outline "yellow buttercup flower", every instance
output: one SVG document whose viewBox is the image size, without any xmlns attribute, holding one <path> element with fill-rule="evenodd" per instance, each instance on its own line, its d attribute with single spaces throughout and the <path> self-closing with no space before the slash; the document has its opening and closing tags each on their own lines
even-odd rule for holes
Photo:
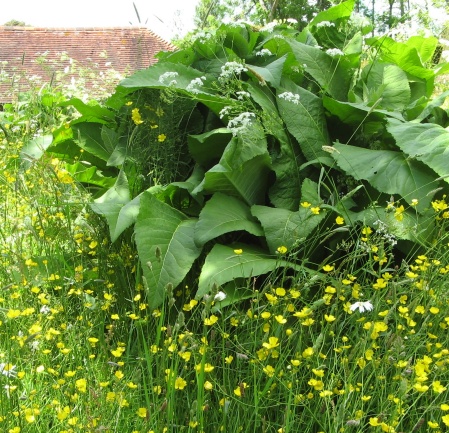
<svg viewBox="0 0 449 433">
<path fill-rule="evenodd" d="M 139 125 L 143 123 L 143 121 L 142 119 L 138 108 L 134 108 L 132 111 L 132 119 L 135 124 L 135 125 Z"/>
<path fill-rule="evenodd" d="M 207 326 L 211 326 L 215 324 L 218 320 L 218 317 L 214 315 L 212 315 L 208 318 L 205 318 L 204 320 L 204 324 Z"/>
<path fill-rule="evenodd" d="M 147 409 L 145 408 L 139 408 L 137 411 L 137 415 L 142 418 L 146 418 L 147 414 Z"/>
<path fill-rule="evenodd" d="M 187 386 L 187 382 L 182 378 L 181 377 L 177 377 L 175 381 L 175 389 L 178 390 L 182 390 Z"/>
</svg>

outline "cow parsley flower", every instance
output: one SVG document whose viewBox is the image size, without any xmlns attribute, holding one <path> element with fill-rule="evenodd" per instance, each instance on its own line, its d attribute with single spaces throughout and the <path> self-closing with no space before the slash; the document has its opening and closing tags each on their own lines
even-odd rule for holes
<svg viewBox="0 0 449 433">
<path fill-rule="evenodd" d="M 259 50 L 261 51 L 256 52 L 256 56 L 267 56 L 272 55 L 272 52 L 268 49 L 264 48 L 264 49 Z"/>
<path fill-rule="evenodd" d="M 335 23 L 327 21 L 321 21 L 323 22 L 319 22 L 316 26 L 317 28 L 330 27 L 335 27 Z"/>
<path fill-rule="evenodd" d="M 226 106 L 219 112 L 219 116 L 221 120 L 222 119 L 226 116 L 229 116 L 230 112 L 231 114 L 232 107 L 230 106 Z"/>
<path fill-rule="evenodd" d="M 289 102 L 291 102 L 297 105 L 299 104 L 300 96 L 299 94 L 295 94 L 291 92 L 285 92 L 280 94 L 277 96 L 281 99 L 283 99 Z"/>
<path fill-rule="evenodd" d="M 207 33 L 203 31 L 200 31 L 194 35 L 194 41 L 197 41 L 201 43 L 206 43 L 211 39 L 213 35 L 211 33 Z"/>
<path fill-rule="evenodd" d="M 360 301 L 356 302 L 349 307 L 351 311 L 359 310 L 360 313 L 362 313 L 366 311 L 372 311 L 373 309 L 373 304 L 369 301 Z"/>
<path fill-rule="evenodd" d="M 200 89 L 203 85 L 203 83 L 206 79 L 206 77 L 204 76 L 193 79 L 187 86 L 185 89 L 191 93 L 196 94 L 200 93 Z"/>
<path fill-rule="evenodd" d="M 278 23 L 275 21 L 271 21 L 273 22 L 268 23 L 260 29 L 263 31 L 272 32 L 277 25 Z"/>
<path fill-rule="evenodd" d="M 326 52 L 329 56 L 334 57 L 339 56 L 343 56 L 344 54 L 344 52 L 337 48 L 333 48 L 326 50 Z"/>
<path fill-rule="evenodd" d="M 243 64 L 233 61 L 231 62 L 226 62 L 221 68 L 221 73 L 219 77 L 219 81 L 225 81 L 235 77 L 243 72 L 249 71 L 248 70 Z"/>
<path fill-rule="evenodd" d="M 236 91 L 237 99 L 241 101 L 245 99 L 245 98 L 249 98 L 251 96 L 249 92 L 243 91 Z"/>
<path fill-rule="evenodd" d="M 173 78 L 175 78 L 179 75 L 177 72 L 169 71 L 164 73 L 159 77 L 158 81 L 160 83 L 167 86 L 173 86 L 177 84 L 177 81 Z"/>
<path fill-rule="evenodd" d="M 250 112 L 244 112 L 237 116 L 236 118 L 232 119 L 228 122 L 228 129 L 230 129 L 233 135 L 236 136 L 240 133 L 247 129 L 248 125 L 250 125 L 252 121 L 255 117 L 255 114 Z"/>
</svg>

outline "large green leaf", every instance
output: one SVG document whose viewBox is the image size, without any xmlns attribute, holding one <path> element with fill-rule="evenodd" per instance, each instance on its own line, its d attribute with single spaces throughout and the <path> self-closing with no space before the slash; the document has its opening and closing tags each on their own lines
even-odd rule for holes
<svg viewBox="0 0 449 433">
<path fill-rule="evenodd" d="M 165 61 L 153 65 L 147 69 L 138 71 L 120 83 L 120 88 L 149 88 L 164 89 L 169 88 L 189 97 L 193 97 L 189 87 L 194 79 L 202 78 L 203 86 L 195 86 L 194 99 L 202 103 L 210 109 L 217 115 L 225 106 L 230 105 L 229 99 L 216 95 L 216 91 L 208 74 L 181 63 L 173 63 Z"/>
<path fill-rule="evenodd" d="M 200 214 L 198 222 L 195 228 L 195 241 L 198 245 L 202 245 L 210 240 L 228 232 L 244 230 L 256 236 L 263 236 L 263 231 L 258 223 L 251 214 L 249 206 L 237 198 L 219 193 L 215 193 L 212 197 L 206 204 Z"/>
<path fill-rule="evenodd" d="M 426 68 L 423 64 L 417 49 L 412 43 L 410 46 L 406 43 L 395 42 L 391 37 L 382 36 L 383 37 L 370 38 L 366 40 L 366 43 L 378 49 L 378 60 L 387 63 L 392 63 L 398 66 L 404 71 L 410 75 L 422 79 L 426 84 L 426 94 L 429 98 L 434 88 L 433 87 L 435 74 L 431 69 Z"/>
<path fill-rule="evenodd" d="M 354 8 L 355 0 L 347 0 L 318 13 L 315 17 L 310 23 L 309 25 L 312 26 L 324 21 L 329 21 L 331 22 L 343 18 L 349 18 L 352 13 Z"/>
<path fill-rule="evenodd" d="M 325 210 L 321 209 L 318 215 L 313 213 L 310 208 L 301 208 L 294 212 L 286 209 L 255 205 L 251 207 L 251 213 L 261 222 L 269 248 L 271 253 L 276 253 L 278 247 L 285 246 L 289 250 L 300 242 L 305 241 L 313 231 L 325 217 Z M 301 187 L 301 201 L 311 203 L 311 207 L 315 207 L 320 205 L 322 201 L 319 195 L 318 188 L 318 184 L 309 179 L 305 179 Z"/>
<path fill-rule="evenodd" d="M 285 129 L 284 124 L 278 113 L 275 100 L 272 94 L 266 91 L 266 86 L 254 85 L 250 83 L 248 86 L 248 90 L 254 100 L 260 107 L 266 115 L 263 119 L 263 123 L 266 131 L 277 139 L 279 146 L 274 146 L 270 150 L 270 155 L 272 163 L 272 168 L 276 175 L 276 180 L 270 189 L 269 194 L 270 200 L 274 206 L 292 210 L 296 210 L 299 205 L 301 178 L 299 166 L 305 161 L 297 142 L 289 136 Z"/>
<path fill-rule="evenodd" d="M 299 266 L 284 260 L 275 257 L 256 247 L 247 245 L 240 244 L 231 246 L 216 244 L 209 253 L 204 264 L 199 278 L 198 289 L 195 298 L 201 298 L 210 291 L 213 285 L 220 286 L 236 279 L 254 277 L 272 272 L 279 268 L 288 267 L 299 269 Z M 234 249 L 241 249 L 243 254 L 235 254 Z"/>
<path fill-rule="evenodd" d="M 288 80 L 283 80 L 283 89 L 278 92 L 277 104 L 279 108 L 279 112 L 289 131 L 297 140 L 306 159 L 310 161 L 325 155 L 322 146 L 331 144 L 327 130 L 327 126 L 321 99 L 310 92 L 300 87 Z M 286 91 L 298 95 L 300 99 L 294 102 L 278 96 L 286 93 Z"/>
<path fill-rule="evenodd" d="M 91 186 L 96 186 L 102 189 L 108 189 L 113 187 L 117 180 L 116 176 L 116 172 L 112 172 L 107 175 L 101 171 L 95 166 L 81 162 L 75 162 L 74 164 L 70 164 L 66 163 L 65 167 L 67 170 L 77 182 Z"/>
<path fill-rule="evenodd" d="M 265 198 L 267 179 L 270 168 L 270 159 L 268 155 L 260 155 L 244 163 L 241 168 L 233 169 L 227 165 L 217 164 L 205 174 L 204 182 L 191 193 L 195 194 L 203 191 L 209 194 L 220 192 L 241 198 L 249 205 L 263 202 Z"/>
<path fill-rule="evenodd" d="M 259 121 L 253 121 L 246 126 L 244 131 L 240 132 L 237 136 L 233 138 L 224 150 L 220 163 L 226 166 L 239 169 L 248 161 L 256 157 L 268 155 L 267 141 L 264 129 Z"/>
<path fill-rule="evenodd" d="M 225 32 L 226 36 L 223 42 L 224 47 L 228 48 L 238 55 L 238 57 L 243 58 L 249 55 L 254 49 L 257 43 L 257 41 L 260 35 L 258 32 L 251 31 L 250 25 L 241 24 L 236 26 L 222 25 L 218 30 L 218 32 Z"/>
<path fill-rule="evenodd" d="M 124 79 L 120 84 L 122 87 L 129 88 L 164 88 L 183 89 L 185 90 L 192 80 L 202 77 L 204 73 L 192 68 L 179 63 L 161 62 L 153 65 L 146 69 L 138 71 L 129 77 Z M 197 89 L 201 92 L 206 92 L 211 87 L 205 85 Z"/>
<path fill-rule="evenodd" d="M 108 223 L 110 234 L 112 241 L 116 241 L 117 237 L 131 224 L 124 224 L 123 219 L 119 222 L 119 216 L 124 206 L 130 202 L 131 198 L 128 181 L 124 172 L 120 171 L 115 183 L 106 193 L 94 201 L 91 205 L 93 211 L 105 217 Z"/>
<path fill-rule="evenodd" d="M 147 281 L 148 301 L 150 308 L 156 308 L 163 302 L 165 294 L 165 287 L 170 283 L 175 287 L 180 284 L 201 252 L 201 248 L 194 244 L 194 230 L 196 223 L 196 219 L 192 219 L 168 205 L 159 201 L 146 191 L 141 197 L 140 210 L 135 227 L 135 240 L 144 275 Z"/>
<path fill-rule="evenodd" d="M 289 210 L 256 205 L 251 208 L 252 213 L 261 223 L 264 230 L 266 239 L 269 246 L 270 252 L 275 253 L 278 247 L 285 246 L 289 251 L 294 246 L 307 240 L 307 238 L 319 224 L 325 216 L 323 209 L 318 215 L 314 215 L 310 209 L 301 208 L 296 213 Z"/>
<path fill-rule="evenodd" d="M 358 68 L 360 64 L 360 59 L 363 52 L 363 36 L 361 32 L 357 32 L 350 40 L 344 40 L 343 51 L 346 55 L 340 60 L 345 63 L 346 69 L 354 68 Z"/>
<path fill-rule="evenodd" d="M 429 205 L 431 198 L 431 191 L 435 189 L 435 174 L 427 167 L 423 164 L 408 157 L 401 152 L 382 150 L 373 150 L 337 143 L 334 144 L 335 151 L 331 154 L 341 169 L 358 180 L 364 179 L 379 191 L 388 194 L 398 194 L 411 205 L 413 199 L 419 199 L 418 209 L 424 209 Z"/>
<path fill-rule="evenodd" d="M 288 42 L 296 58 L 306 71 L 321 87 L 328 94 L 336 99 L 346 101 L 348 96 L 348 93 L 352 77 L 352 72 L 344 68 L 337 59 L 323 52 L 321 48 L 304 44 L 291 39 Z"/>
<path fill-rule="evenodd" d="M 100 105 L 90 105 L 86 104 L 81 100 L 77 98 L 73 98 L 71 99 L 60 103 L 61 106 L 73 106 L 82 115 L 82 119 L 88 122 L 107 123 L 113 120 L 115 116 L 114 112 Z"/>
<path fill-rule="evenodd" d="M 383 122 L 387 116 L 395 118 L 399 120 L 404 120 L 402 114 L 398 112 L 377 109 L 377 104 L 371 107 L 362 102 L 346 102 L 338 101 L 325 95 L 322 98 L 324 108 L 337 117 L 344 123 L 358 126 L 362 123 L 369 122 L 371 123 L 376 122 L 376 123 Z"/>
<path fill-rule="evenodd" d="M 396 110 L 401 112 L 410 103 L 411 93 L 406 73 L 399 67 L 395 65 L 383 64 L 378 62 L 374 62 L 366 66 L 362 72 L 361 80 L 354 90 L 360 89 L 361 97 L 367 105 L 372 106 L 375 104 L 380 108 L 384 108 L 392 111 Z"/>
<path fill-rule="evenodd" d="M 431 61 L 438 43 L 438 38 L 432 36 L 427 38 L 420 36 L 411 36 L 407 41 L 407 46 L 412 47 L 416 49 L 423 64 L 424 63 Z"/>
<path fill-rule="evenodd" d="M 105 126 L 98 123 L 84 122 L 71 125 L 74 132 L 74 138 L 79 147 L 99 158 L 104 161 L 108 161 L 114 150 L 114 146 L 109 139 L 104 142 L 105 130 L 109 129 Z"/>
<path fill-rule="evenodd" d="M 20 153 L 21 163 L 26 169 L 36 160 L 40 159 L 42 156 L 52 143 L 53 137 L 52 135 L 44 135 L 35 138 L 25 144 L 22 149 Z"/>
<path fill-rule="evenodd" d="M 97 213 L 102 214 L 106 217 L 109 225 L 111 241 L 115 242 L 122 233 L 136 222 L 140 207 L 140 202 L 141 194 L 129 202 L 119 205 L 101 203 L 97 204 L 95 203 L 91 205 L 92 209 Z"/>
<path fill-rule="evenodd" d="M 220 128 L 198 135 L 189 135 L 188 140 L 188 144 L 190 153 L 197 163 L 204 165 L 219 161 L 222 155 L 224 150 L 229 143 L 232 137 L 231 132 L 226 128 Z"/>
<path fill-rule="evenodd" d="M 125 162 L 126 158 L 130 156 L 128 153 L 129 149 L 127 142 L 123 138 L 119 140 L 117 136 L 118 141 L 116 143 L 113 151 L 107 162 L 107 166 L 119 167 Z"/>
<path fill-rule="evenodd" d="M 443 92 L 436 97 L 431 100 L 427 103 L 427 98 L 425 101 L 425 108 L 415 117 L 421 121 L 425 119 L 432 114 L 432 112 L 435 108 L 440 107 L 445 103 L 445 101 L 449 95 L 449 90 L 445 90 L 447 91 Z"/>
<path fill-rule="evenodd" d="M 279 87 L 285 62 L 287 58 L 286 54 L 263 67 L 247 64 L 246 65 L 249 71 L 254 74 L 257 79 L 262 83 L 266 82 L 270 84 L 275 87 Z"/>
<path fill-rule="evenodd" d="M 423 162 L 440 176 L 447 176 L 449 173 L 449 131 L 441 126 L 434 124 L 400 123 L 391 122 L 387 127 L 389 132 L 393 135 L 399 148 L 409 156 Z M 431 189 L 435 188 L 437 184 L 433 183 Z M 446 182 L 449 182 L 449 178 L 445 177 Z"/>
</svg>

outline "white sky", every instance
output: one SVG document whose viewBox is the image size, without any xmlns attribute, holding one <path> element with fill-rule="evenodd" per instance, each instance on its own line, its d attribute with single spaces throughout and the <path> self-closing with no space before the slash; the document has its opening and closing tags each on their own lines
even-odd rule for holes
<svg viewBox="0 0 449 433">
<path fill-rule="evenodd" d="M 0 25 L 13 19 L 38 27 L 98 27 L 119 26 L 140 25 L 133 5 L 134 1 L 139 14 L 141 24 L 147 27 L 160 36 L 168 40 L 177 34 L 182 35 L 193 28 L 193 16 L 198 0 L 55 0 L 0 0 Z"/>
</svg>

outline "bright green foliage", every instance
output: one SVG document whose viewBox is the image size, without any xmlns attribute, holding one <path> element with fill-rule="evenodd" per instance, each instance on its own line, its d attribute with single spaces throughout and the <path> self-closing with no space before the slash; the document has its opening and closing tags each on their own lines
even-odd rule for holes
<svg viewBox="0 0 449 433">
<path fill-rule="evenodd" d="M 367 50 L 362 49 L 367 28 L 359 28 L 351 21 L 352 0 L 320 13 L 301 33 L 284 24 L 270 31 L 257 31 L 244 24 L 221 26 L 215 33 L 199 36 L 188 48 L 159 55 L 159 63 L 122 81 L 115 94 L 101 106 L 88 106 L 77 100 L 70 101 L 81 113 L 81 117 L 55 133 L 54 143 L 48 150 L 65 158 L 74 176 L 93 186 L 97 197 L 93 209 L 107 218 L 113 241 L 134 224 L 134 235 L 153 308 L 163 302 L 166 284 L 179 285 L 192 267 L 201 268 L 197 297 L 203 296 L 216 284 L 223 285 L 240 277 L 258 276 L 284 266 L 316 270 L 331 250 L 333 261 L 342 257 L 338 243 L 349 239 L 350 228 L 365 223 L 373 229 L 380 219 L 386 231 L 400 240 L 399 248 L 406 252 L 432 242 L 435 230 L 431 200 L 448 191 L 447 116 L 442 108 L 444 97 L 432 101 L 435 77 L 446 68 L 433 69 L 427 65 L 436 46 L 436 39 L 416 37 L 401 43 L 385 37 L 365 39 Z M 281 266 L 276 255 L 286 247 L 292 259 Z M 235 266 L 222 266 L 230 250 Z M 243 255 L 234 258 L 231 251 L 242 244 Z M 75 154 L 74 144 L 83 152 Z"/>
<path fill-rule="evenodd" d="M 143 271 L 146 278 L 149 297 L 151 305 L 157 306 L 163 302 L 165 287 L 169 284 L 176 286 L 181 282 L 202 250 L 196 246 L 194 241 L 195 219 L 187 218 L 184 214 L 168 205 L 161 202 L 148 192 L 143 194 L 140 204 L 140 209 L 135 228 L 136 243 L 140 259 L 144 264 Z"/>
<path fill-rule="evenodd" d="M 354 94 L 339 102 L 315 82 L 287 70 L 294 60 L 286 51 L 268 63 L 271 70 L 265 72 L 258 56 L 245 63 L 253 70 L 213 87 L 221 66 L 206 74 L 210 84 L 204 94 L 173 89 L 119 89 L 106 107 L 75 102 L 84 115 L 56 131 L 52 143 L 49 135 L 59 113 L 40 132 L 26 128 L 27 117 L 13 104 L 1 115 L 0 192 L 0 431 L 5 433 L 82 432 L 176 433 L 181 432 L 299 432 L 381 432 L 446 431 L 449 427 L 448 370 L 449 209 L 444 178 L 447 118 L 443 95 L 432 101 L 426 96 L 393 111 L 376 98 L 368 74 L 348 87 Z M 249 58 L 261 35 L 250 31 L 246 44 L 239 42 L 239 51 Z M 183 51 L 169 56 L 194 63 L 195 54 Z M 424 244 L 422 250 L 401 260 L 400 251 Z M 248 124 L 236 131 L 234 119 L 243 112 Z M 428 87 L 419 85 L 406 96 L 411 101 Z M 373 82 L 395 91 L 383 74 Z M 405 102 L 389 93 L 388 105 L 402 106 Z M 94 200 L 74 179 L 82 180 L 97 196 Z M 194 68 L 209 66 L 202 56 Z M 227 105 L 223 120 L 216 115 Z M 25 110 L 35 113 L 33 102 Z"/>
</svg>

